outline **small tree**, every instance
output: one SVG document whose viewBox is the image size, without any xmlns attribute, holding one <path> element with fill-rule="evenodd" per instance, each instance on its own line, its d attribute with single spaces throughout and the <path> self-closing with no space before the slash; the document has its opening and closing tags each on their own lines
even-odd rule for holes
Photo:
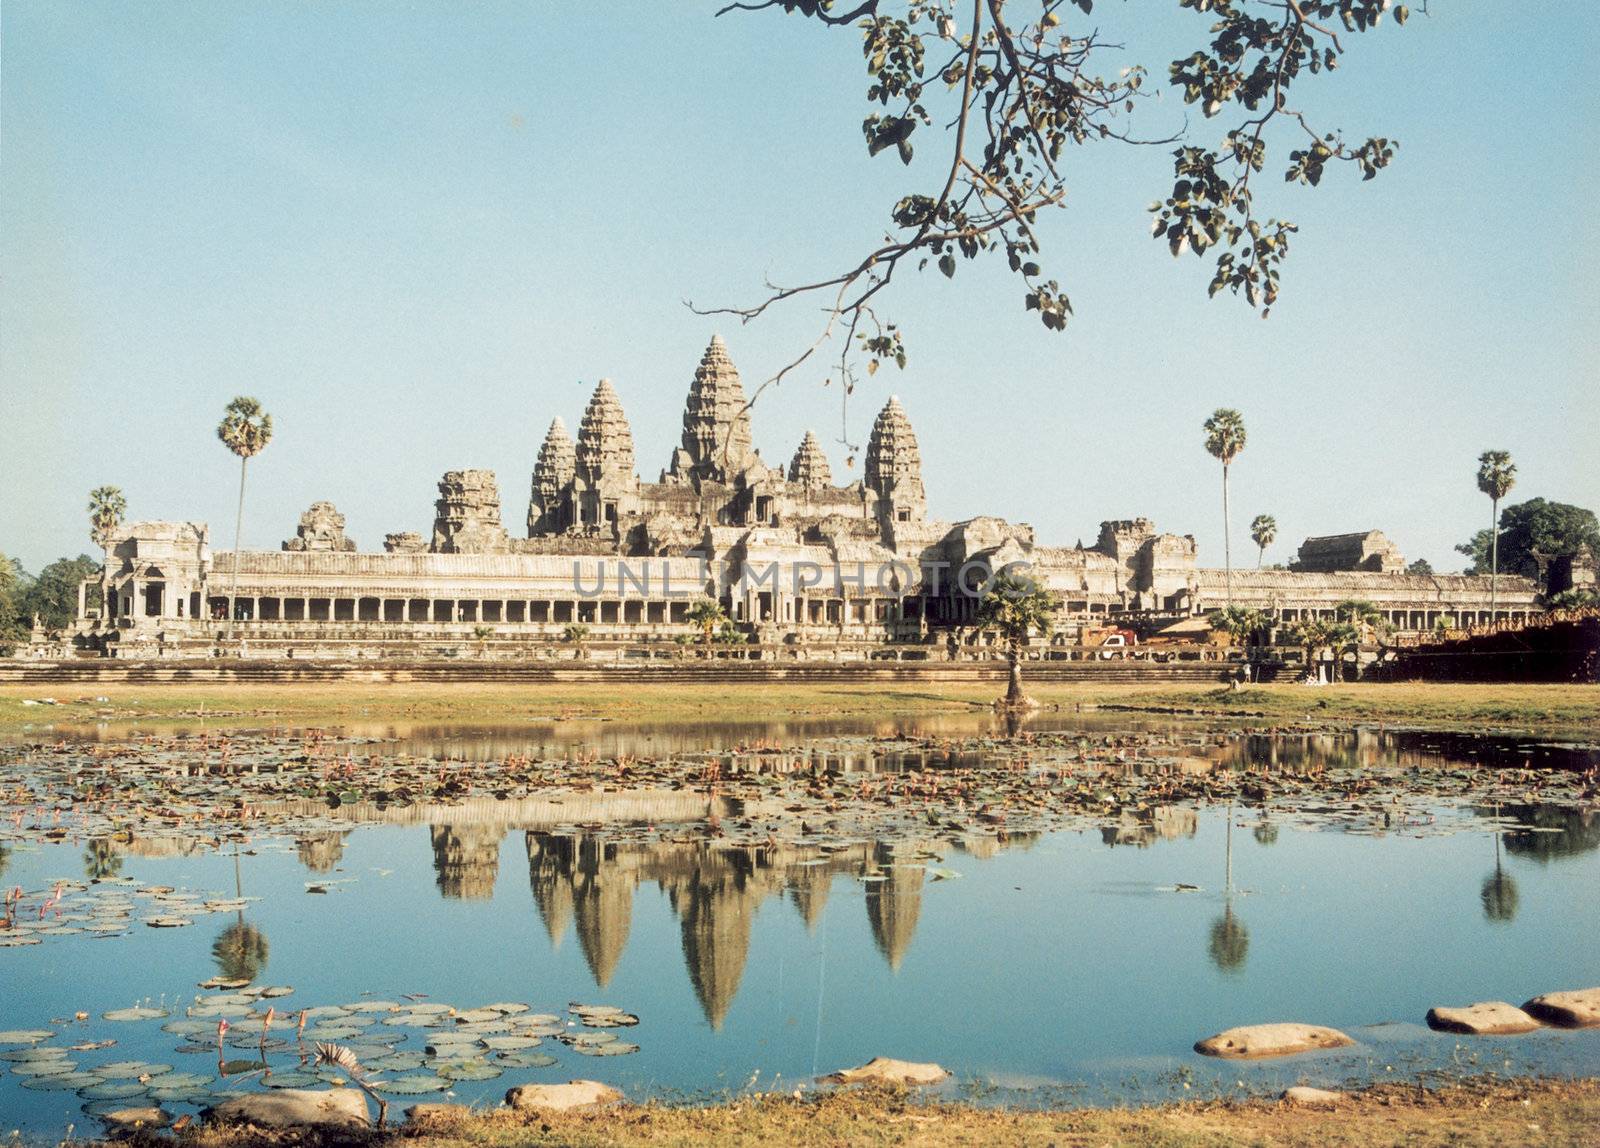
<svg viewBox="0 0 1600 1148">
<path fill-rule="evenodd" d="M 708 652 L 719 626 L 728 621 L 727 613 L 721 604 L 712 598 L 706 597 L 693 602 L 687 612 L 687 620 L 700 631 L 700 642 Z"/>
<path fill-rule="evenodd" d="M 1433 575 L 1434 571 L 1429 560 L 1419 558 L 1411 562 L 1406 569 L 1406 574 L 1413 576 L 1429 576 Z"/>
<path fill-rule="evenodd" d="M 1224 518 L 1225 564 L 1225 588 L 1226 604 L 1232 606 L 1231 585 L 1231 536 L 1228 481 L 1230 464 L 1245 447 L 1246 432 L 1240 411 L 1220 407 L 1204 424 L 1206 450 L 1222 463 L 1222 483 Z"/>
<path fill-rule="evenodd" d="M 1057 596 L 1028 577 L 1003 571 L 990 579 L 977 611 L 976 623 L 979 628 L 997 631 L 1006 641 L 1008 661 L 1008 686 L 1004 704 L 1009 707 L 1025 707 L 1029 702 L 1022 690 L 1021 648 L 1033 632 L 1047 637 L 1052 629 L 1055 615 L 1062 606 Z"/>
<path fill-rule="evenodd" d="M 1251 535 L 1252 539 L 1258 547 L 1258 570 L 1262 565 L 1265 550 L 1273 544 L 1277 536 L 1277 526 L 1274 516 L 1263 514 L 1257 516 L 1251 523 Z"/>
<path fill-rule="evenodd" d="M 241 460 L 240 481 L 232 575 L 227 601 L 227 620 L 224 637 L 231 639 L 234 622 L 246 474 L 248 461 L 263 450 L 272 437 L 272 420 L 256 399 L 245 396 L 234 397 L 225 409 L 224 417 L 217 429 L 218 438 Z"/>
<path fill-rule="evenodd" d="M 1498 503 L 1514 487 L 1516 468 L 1508 451 L 1490 450 L 1480 455 L 1477 477 L 1478 489 L 1491 498 L 1491 606 L 1490 617 L 1493 622 L 1497 599 L 1499 523 Z"/>
<path fill-rule="evenodd" d="M 102 619 L 109 613 L 109 548 L 126 512 L 126 500 L 120 489 L 106 484 L 91 491 L 87 508 L 90 518 L 90 532 L 92 541 L 102 549 L 104 559 L 100 579 L 102 610 Z"/>
</svg>

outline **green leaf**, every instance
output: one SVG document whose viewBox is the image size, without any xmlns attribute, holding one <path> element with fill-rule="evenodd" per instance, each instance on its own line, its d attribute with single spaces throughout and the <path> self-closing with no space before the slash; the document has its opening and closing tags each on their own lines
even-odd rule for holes
<svg viewBox="0 0 1600 1148">
<path fill-rule="evenodd" d="M 946 253 L 939 259 L 938 266 L 942 273 L 948 278 L 952 278 L 955 272 L 956 264 L 953 255 Z"/>
</svg>

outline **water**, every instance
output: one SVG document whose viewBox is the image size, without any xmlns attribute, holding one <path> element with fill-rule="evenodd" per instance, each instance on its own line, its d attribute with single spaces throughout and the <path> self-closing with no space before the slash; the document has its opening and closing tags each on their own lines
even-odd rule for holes
<svg viewBox="0 0 1600 1148">
<path fill-rule="evenodd" d="M 1081 818 L 1040 830 L 947 829 L 839 834 L 813 842 L 706 833 L 704 795 L 652 788 L 644 803 L 624 785 L 561 811 L 528 800 L 380 808 L 364 799 L 279 829 L 233 837 L 216 825 L 112 839 L 27 832 L 28 814 L 8 822 L 3 883 L 43 894 L 60 878 L 95 874 L 247 901 L 241 908 L 189 913 L 189 927 L 145 928 L 146 895 L 125 935 L 42 934 L 40 944 L 0 950 L 0 1029 L 58 1029 L 48 1046 L 115 1038 L 115 1047 L 71 1054 L 81 1069 L 134 1058 L 214 1076 L 215 1052 L 181 1052 L 161 1021 L 106 1022 L 102 1012 L 148 1002 L 181 1012 L 211 976 L 244 972 L 295 992 L 269 1001 L 281 1016 L 309 1006 L 420 999 L 466 1008 L 507 1001 L 566 1016 L 569 1001 L 618 1005 L 641 1020 L 614 1033 L 640 1051 L 593 1059 L 547 1037 L 537 1048 L 558 1063 L 455 1084 L 451 1100 L 493 1102 L 513 1083 L 594 1077 L 642 1098 L 794 1086 L 878 1055 L 940 1062 L 957 1076 L 945 1091 L 1014 1103 L 1129 1101 L 1474 1070 L 1600 1072 L 1600 1030 L 1481 1040 L 1432 1033 L 1421 1024 L 1427 1008 L 1600 984 L 1594 939 L 1600 934 L 1600 817 L 1565 804 L 1510 802 L 1494 807 L 1427 793 L 1395 814 L 1319 815 L 1311 798 L 1267 807 L 1178 802 L 1135 816 Z M 1454 770 L 1473 764 L 1395 735 L 1225 739 L 1167 722 L 1157 735 L 1212 761 Z M 1192 1053 L 1193 1041 L 1233 1025 L 1284 1020 L 1333 1025 L 1358 1039 L 1354 1050 L 1267 1062 L 1215 1062 Z M 537 731 L 427 729 L 369 749 L 383 754 L 500 761 L 507 752 L 571 752 L 587 743 Z M 863 740 L 860 727 L 810 726 L 766 733 L 796 754 L 809 750 L 863 780 L 924 764 L 929 754 Z M 4 1124 L 41 1138 L 93 1123 L 74 1091 L 34 1091 L 13 1071 L 0 1076 Z M 750 730 L 615 730 L 605 752 L 695 752 L 755 741 Z M 381 1026 L 380 1030 L 419 1050 L 429 1031 Z M 260 1088 L 260 1074 L 207 1085 L 205 1091 Z M 300 1061 L 290 1048 L 266 1057 L 280 1074 Z M 964 742 L 954 764 L 987 752 Z M 72 898 L 123 893 L 104 883 Z M 235 1018 L 235 1038 L 260 1020 Z M 396 1106 L 447 1096 L 392 1097 Z"/>
</svg>

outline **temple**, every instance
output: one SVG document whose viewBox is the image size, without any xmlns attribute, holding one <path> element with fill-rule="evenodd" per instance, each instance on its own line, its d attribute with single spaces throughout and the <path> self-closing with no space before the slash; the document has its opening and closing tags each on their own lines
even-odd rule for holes
<svg viewBox="0 0 1600 1148">
<path fill-rule="evenodd" d="M 1071 646 L 1090 628 L 1114 624 L 1148 631 L 1234 602 L 1284 622 L 1330 613 L 1343 600 L 1369 601 L 1402 633 L 1491 620 L 1490 578 L 1408 573 L 1398 548 L 1377 530 L 1307 538 L 1289 569 L 1232 571 L 1200 566 L 1194 537 L 1162 532 L 1147 518 L 1105 521 L 1092 547 L 1043 545 L 1030 526 L 986 516 L 953 523 L 931 518 L 912 414 L 891 396 L 874 419 L 859 479 L 840 485 L 821 442 L 808 431 L 783 465 L 768 465 L 757 448 L 745 389 L 723 339 L 713 336 L 690 380 L 679 441 L 654 482 L 642 481 L 622 393 L 608 379 L 598 382 L 572 436 L 561 417 L 553 418 L 533 458 L 524 536 L 507 531 L 496 474 L 478 469 L 451 470 L 440 479 L 431 532 L 389 532 L 380 551 L 362 551 L 345 533 L 345 519 L 330 502 L 314 502 L 278 551 L 213 551 L 204 523 L 142 522 L 124 526 L 110 546 L 108 609 L 90 610 L 86 583 L 69 643 L 79 652 L 143 658 L 208 656 L 220 651 L 254 657 L 409 656 L 573 657 L 670 656 L 698 638 L 688 616 L 695 601 L 712 598 L 726 610 L 729 634 L 752 657 L 868 656 L 884 648 L 906 657 L 960 657 L 962 646 L 988 640 L 972 627 L 985 578 L 1004 567 L 1024 569 L 1059 594 L 1064 610 L 1052 643 Z M 1522 619 L 1540 610 L 1540 587 L 1524 577 L 1499 578 L 1492 619 Z"/>
</svg>

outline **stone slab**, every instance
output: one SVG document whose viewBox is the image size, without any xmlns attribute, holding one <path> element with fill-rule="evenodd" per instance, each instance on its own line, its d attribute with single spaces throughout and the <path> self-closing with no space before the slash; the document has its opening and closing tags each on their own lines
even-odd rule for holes
<svg viewBox="0 0 1600 1148">
<path fill-rule="evenodd" d="M 1462 1007 L 1438 1006 L 1430 1009 L 1426 1017 L 1427 1025 L 1434 1030 L 1471 1035 L 1512 1035 L 1533 1031 L 1540 1027 L 1539 1022 L 1526 1012 L 1506 1002 L 1493 1001 L 1476 1003 Z"/>
<path fill-rule="evenodd" d="M 1523 1005 L 1523 1011 L 1542 1022 L 1556 1027 L 1581 1028 L 1600 1026 L 1600 987 L 1548 993 L 1534 997 Z"/>
<path fill-rule="evenodd" d="M 1334 1029 L 1297 1022 L 1286 1022 L 1236 1027 L 1197 1042 L 1194 1046 L 1195 1051 L 1203 1055 L 1233 1059 L 1254 1059 L 1275 1057 L 1349 1046 L 1355 1043 L 1348 1035 Z"/>
</svg>

